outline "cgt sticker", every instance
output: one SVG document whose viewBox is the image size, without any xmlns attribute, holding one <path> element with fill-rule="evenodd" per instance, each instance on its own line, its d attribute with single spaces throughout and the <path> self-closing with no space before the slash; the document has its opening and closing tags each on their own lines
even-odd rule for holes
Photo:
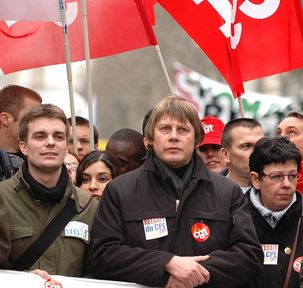
<svg viewBox="0 0 303 288">
<path fill-rule="evenodd" d="M 196 223 L 192 226 L 191 233 L 194 239 L 198 242 L 203 242 L 207 241 L 210 236 L 210 230 L 208 226 L 206 224 L 202 223 Z"/>
<path fill-rule="evenodd" d="M 296 272 L 300 273 L 300 270 L 303 256 L 299 256 L 301 257 L 296 258 L 293 263 L 293 268 Z"/>
</svg>

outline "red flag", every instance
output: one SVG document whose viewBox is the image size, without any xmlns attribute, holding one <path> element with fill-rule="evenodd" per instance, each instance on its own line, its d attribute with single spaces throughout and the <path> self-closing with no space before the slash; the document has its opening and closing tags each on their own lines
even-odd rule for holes
<svg viewBox="0 0 303 288">
<path fill-rule="evenodd" d="M 60 21 L 60 11 L 59 0 L 47 0 L 49 1 L 41 0 L 0 0 L 0 20 L 8 20 L 31 21 Z"/>
<path fill-rule="evenodd" d="M 303 33 L 302 6 L 300 0 L 186 0 L 182 1 L 168 0 L 157 0 L 176 20 L 195 41 L 211 60 L 221 73 L 231 88 L 235 96 L 240 96 L 243 92 L 243 82 L 303 67 Z"/>
<path fill-rule="evenodd" d="M 148 21 L 140 5 L 136 6 L 142 0 L 92 0 L 87 2 L 89 35 L 90 39 L 90 52 L 91 58 L 96 58 L 111 55 L 152 45 L 156 45 L 157 41 L 155 37 Z M 0 69 L 6 74 L 17 71 L 65 62 L 62 28 L 59 23 L 49 22 L 51 23 L 15 22 L 0 21 Z M 80 0 L 67 0 L 67 21 L 69 25 L 69 38 L 72 61 L 84 60 L 84 49 Z"/>
<path fill-rule="evenodd" d="M 155 20 L 154 5 L 159 1 L 157 0 L 143 0 L 143 2 L 147 16 L 149 20 L 149 22 L 153 25 L 155 25 Z"/>
</svg>

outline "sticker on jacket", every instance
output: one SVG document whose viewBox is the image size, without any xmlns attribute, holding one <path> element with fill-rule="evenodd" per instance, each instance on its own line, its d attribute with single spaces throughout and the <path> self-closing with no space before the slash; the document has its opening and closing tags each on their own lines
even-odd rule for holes
<svg viewBox="0 0 303 288">
<path fill-rule="evenodd" d="M 301 265 L 303 256 L 299 256 L 301 257 L 296 258 L 293 263 L 293 269 L 298 273 L 300 273 Z"/>
<path fill-rule="evenodd" d="M 206 224 L 199 222 L 200 223 L 196 223 L 192 226 L 191 233 L 194 239 L 198 242 L 203 242 L 207 241 L 210 236 L 210 230 L 208 226 Z"/>
<path fill-rule="evenodd" d="M 82 239 L 86 241 L 90 240 L 89 239 L 89 232 L 88 225 L 84 223 L 77 221 L 70 221 L 66 226 L 64 231 L 64 235 L 68 237 L 74 237 Z"/>
<path fill-rule="evenodd" d="M 151 218 L 149 219 L 144 219 L 143 222 L 144 229 L 145 235 L 146 240 L 150 240 L 159 238 L 164 237 L 168 235 L 168 230 L 166 220 L 166 218 Z"/>
<path fill-rule="evenodd" d="M 277 265 L 278 261 L 279 245 L 277 244 L 261 244 L 264 254 L 264 265 Z"/>
</svg>

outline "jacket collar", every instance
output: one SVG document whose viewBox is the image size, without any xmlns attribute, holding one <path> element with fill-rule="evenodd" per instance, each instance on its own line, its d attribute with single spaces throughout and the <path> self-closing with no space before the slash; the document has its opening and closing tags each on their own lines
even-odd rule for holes
<svg viewBox="0 0 303 288">
<path fill-rule="evenodd" d="M 82 212 L 85 209 L 80 205 L 76 189 L 76 187 L 73 183 L 70 177 L 69 177 L 68 181 L 63 198 L 60 203 L 64 202 L 65 203 L 69 197 L 75 201 L 76 207 L 78 213 Z M 17 173 L 12 177 L 18 179 L 16 182 L 18 183 L 14 190 L 17 192 L 24 191 L 30 195 L 34 202 L 36 200 L 34 194 L 31 189 L 29 185 L 24 178 L 22 171 L 22 169 L 19 169 Z M 84 205 L 85 207 L 88 205 Z"/>
<path fill-rule="evenodd" d="M 194 151 L 193 155 L 194 161 L 194 166 L 192 176 L 192 178 L 196 178 L 210 182 L 212 181 L 211 178 L 210 174 L 207 168 L 200 157 Z M 161 174 L 154 162 L 153 156 L 152 154 L 153 152 L 148 151 L 146 160 L 142 166 L 143 171 L 147 172 L 148 171 L 153 173 L 157 175 L 163 179 L 165 179 L 165 175 Z M 154 155 L 154 157 L 158 157 L 156 156 Z"/>
</svg>

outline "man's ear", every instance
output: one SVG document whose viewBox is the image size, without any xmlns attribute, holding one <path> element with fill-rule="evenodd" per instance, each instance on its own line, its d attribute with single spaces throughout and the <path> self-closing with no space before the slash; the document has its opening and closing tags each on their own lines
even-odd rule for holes
<svg viewBox="0 0 303 288">
<path fill-rule="evenodd" d="M 257 173 L 253 171 L 252 170 L 249 174 L 250 176 L 251 182 L 253 186 L 256 190 L 259 190 L 260 188 L 260 182 L 258 173 Z"/>
<path fill-rule="evenodd" d="M 152 147 L 152 141 L 150 140 L 146 137 L 143 138 L 144 145 L 147 150 L 149 150 L 150 147 Z"/>
<path fill-rule="evenodd" d="M 23 155 L 24 154 L 26 157 L 28 153 L 27 149 L 27 146 L 25 142 L 21 141 L 20 140 L 19 147 L 19 148 Z"/>
<path fill-rule="evenodd" d="M 1 125 L 3 125 L 7 127 L 9 127 L 9 126 L 12 122 L 11 123 L 11 119 L 13 119 L 13 116 L 6 112 L 1 112 L 0 115 L 0 119 Z"/>
<path fill-rule="evenodd" d="M 221 148 L 221 154 L 223 159 L 227 164 L 230 163 L 230 158 L 229 151 L 225 148 Z"/>
</svg>

